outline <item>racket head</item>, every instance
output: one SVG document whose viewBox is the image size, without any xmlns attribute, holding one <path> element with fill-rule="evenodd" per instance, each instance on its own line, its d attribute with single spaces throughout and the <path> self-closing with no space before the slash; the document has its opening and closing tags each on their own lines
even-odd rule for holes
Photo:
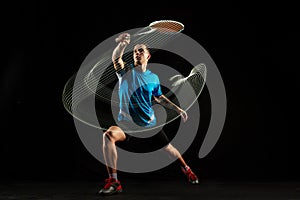
<svg viewBox="0 0 300 200">
<path fill-rule="evenodd" d="M 159 21 L 155 21 L 151 23 L 150 23 L 149 27 L 152 29 L 154 29 L 159 32 L 161 33 L 170 34 L 178 33 L 184 30 L 184 25 L 180 22 L 173 20 L 157 20 Z"/>
</svg>

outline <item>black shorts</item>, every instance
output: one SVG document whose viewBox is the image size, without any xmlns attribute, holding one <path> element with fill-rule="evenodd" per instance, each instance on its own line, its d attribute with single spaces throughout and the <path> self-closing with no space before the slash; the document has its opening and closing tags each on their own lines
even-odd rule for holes
<svg viewBox="0 0 300 200">
<path fill-rule="evenodd" d="M 160 149 L 166 146 L 171 142 L 162 128 L 159 132 L 155 133 L 156 134 L 151 133 L 152 135 L 149 137 L 142 137 L 144 138 L 134 136 L 125 132 L 126 138 L 126 140 L 118 142 L 116 142 L 116 145 L 121 148 L 128 151 L 138 153 L 143 153 L 155 151 Z M 144 135 L 147 132 L 143 132 Z"/>
</svg>

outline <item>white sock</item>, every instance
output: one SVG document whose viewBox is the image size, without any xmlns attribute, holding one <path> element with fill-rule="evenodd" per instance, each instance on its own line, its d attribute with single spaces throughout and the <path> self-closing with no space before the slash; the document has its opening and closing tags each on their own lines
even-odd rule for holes
<svg viewBox="0 0 300 200">
<path fill-rule="evenodd" d="M 117 177 L 117 173 L 113 173 L 109 174 L 110 179 L 111 178 L 115 178 L 113 179 L 118 180 Z"/>
<path fill-rule="evenodd" d="M 182 168 L 186 171 L 187 171 L 191 168 L 187 165 Z"/>
</svg>

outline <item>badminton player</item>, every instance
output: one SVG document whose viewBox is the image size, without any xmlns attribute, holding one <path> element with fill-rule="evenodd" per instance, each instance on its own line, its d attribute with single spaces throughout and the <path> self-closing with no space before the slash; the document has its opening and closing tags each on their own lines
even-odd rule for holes
<svg viewBox="0 0 300 200">
<path fill-rule="evenodd" d="M 152 105 L 152 97 L 161 105 L 174 110 L 179 114 L 184 122 L 189 118 L 185 111 L 175 104 L 162 94 L 159 78 L 156 74 L 147 69 L 148 62 L 151 57 L 150 51 L 145 44 L 135 44 L 133 51 L 133 63 L 125 63 L 123 57 L 125 49 L 130 42 L 130 34 L 122 32 L 116 40 L 117 44 L 112 54 L 112 61 L 119 80 L 119 85 L 120 111 L 117 118 L 118 124 L 111 125 L 103 135 L 103 153 L 108 173 L 108 177 L 105 181 L 106 183 L 103 188 L 102 187 L 98 194 L 108 195 L 122 192 L 122 186 L 117 174 L 117 160 L 118 158 L 116 146 L 118 144 L 129 146 L 136 148 L 158 147 L 163 147 L 163 150 L 171 156 L 175 157 L 182 171 L 186 176 L 188 181 L 192 184 L 198 184 L 199 182 L 197 177 L 183 158 L 179 152 L 170 142 L 163 129 L 148 140 L 144 138 L 137 138 L 127 134 L 126 133 L 125 126 L 131 123 L 146 128 L 150 128 L 156 126 L 156 117 Z"/>
</svg>

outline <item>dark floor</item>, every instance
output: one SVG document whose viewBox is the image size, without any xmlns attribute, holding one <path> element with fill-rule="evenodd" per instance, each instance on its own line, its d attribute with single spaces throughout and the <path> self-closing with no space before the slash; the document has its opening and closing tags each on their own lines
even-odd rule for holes
<svg viewBox="0 0 300 200">
<path fill-rule="evenodd" d="M 259 199 L 264 200 L 300 200 L 300 182 L 292 181 L 283 181 L 279 182 L 273 181 L 222 181 L 202 180 L 199 185 L 191 185 L 182 180 L 176 179 L 164 179 L 159 181 L 151 179 L 133 179 L 127 179 L 122 181 L 124 191 L 120 194 L 107 197 L 97 195 L 97 191 L 102 187 L 102 182 L 90 181 L 7 181 L 2 181 L 0 188 L 0 200 L 28 200 L 26 199 L 35 200 L 79 200 L 114 199 L 139 200 L 143 199 L 147 200 L 186 199 L 223 199 L 248 199 L 255 200 Z"/>
</svg>

